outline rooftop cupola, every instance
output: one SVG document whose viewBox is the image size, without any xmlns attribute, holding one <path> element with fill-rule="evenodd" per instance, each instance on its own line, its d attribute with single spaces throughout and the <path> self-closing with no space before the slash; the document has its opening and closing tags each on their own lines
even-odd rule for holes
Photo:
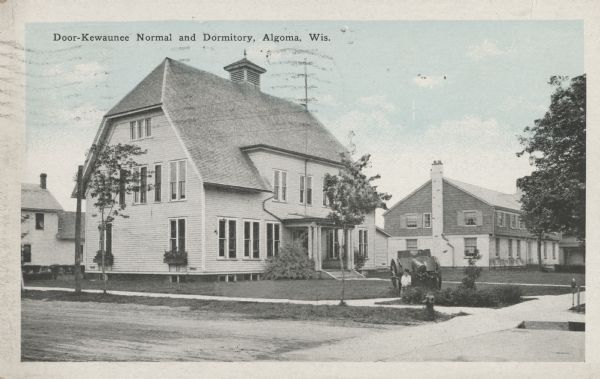
<svg viewBox="0 0 600 379">
<path fill-rule="evenodd" d="M 266 70 L 250 61 L 246 57 L 246 51 L 244 51 L 244 57 L 240 60 L 228 65 L 223 68 L 230 73 L 230 80 L 235 83 L 240 83 L 245 82 L 250 83 L 260 88 L 260 75 L 266 72 Z"/>
</svg>

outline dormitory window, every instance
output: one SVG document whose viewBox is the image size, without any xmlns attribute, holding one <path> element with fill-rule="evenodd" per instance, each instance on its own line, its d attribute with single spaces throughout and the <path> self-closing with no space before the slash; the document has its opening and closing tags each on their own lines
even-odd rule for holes
<svg viewBox="0 0 600 379">
<path fill-rule="evenodd" d="M 477 238 L 466 238 L 464 239 L 465 249 L 465 256 L 468 257 L 473 257 L 477 256 Z"/>
<path fill-rule="evenodd" d="M 182 200 L 186 198 L 186 160 L 181 160 L 179 161 L 172 161 L 169 166 L 170 170 L 170 200 Z"/>
<path fill-rule="evenodd" d="M 431 228 L 431 214 L 429 213 L 424 213 L 423 216 L 423 227 L 426 228 Z"/>
<path fill-rule="evenodd" d="M 406 227 L 409 228 L 417 228 L 418 224 L 417 218 L 418 218 L 417 214 L 407 214 L 406 217 Z"/>
<path fill-rule="evenodd" d="M 276 223 L 267 223 L 267 239 L 266 237 L 267 243 L 267 256 L 268 258 L 278 254 L 279 250 L 280 242 L 280 225 Z"/>
<path fill-rule="evenodd" d="M 145 119 L 142 119 L 130 122 L 130 136 L 131 140 L 137 140 L 149 137 L 151 137 L 152 133 L 151 128 L 151 121 L 150 117 Z"/>
<path fill-rule="evenodd" d="M 170 248 L 172 252 L 185 252 L 186 242 L 186 220 L 182 218 L 178 219 L 170 219 Z"/>
<path fill-rule="evenodd" d="M 543 251 L 544 259 L 547 259 L 547 244 L 544 240 L 544 242 L 542 242 L 543 246 Z"/>
<path fill-rule="evenodd" d="M 259 258 L 260 256 L 259 252 L 260 240 L 260 231 L 259 222 L 248 221 L 244 221 L 244 256 L 247 258 Z"/>
<path fill-rule="evenodd" d="M 226 257 L 231 258 L 236 258 L 236 248 L 237 224 L 236 220 L 230 219 L 219 219 L 219 229 L 218 233 L 219 239 L 219 257 L 224 258 Z"/>
<path fill-rule="evenodd" d="M 553 242 L 552 245 L 552 259 L 556 259 L 556 243 Z"/>
<path fill-rule="evenodd" d="M 512 214 L 510 216 L 510 228 L 514 229 L 515 227 L 516 229 L 516 215 Z"/>
<path fill-rule="evenodd" d="M 508 257 L 511 258 L 513 257 L 513 241 L 512 239 L 508 239 Z"/>
<path fill-rule="evenodd" d="M 163 199 L 161 199 L 162 173 L 162 165 L 158 164 L 155 165 L 154 182 L 154 200 L 155 202 L 159 202 Z"/>
<path fill-rule="evenodd" d="M 309 176 L 300 175 L 300 194 L 299 192 L 300 199 L 300 203 L 302 204 L 311 205 L 312 203 L 312 178 L 313 177 Z"/>
<path fill-rule="evenodd" d="M 359 254 L 366 259 L 367 257 L 368 259 L 368 231 L 366 230 L 359 230 Z"/>
<path fill-rule="evenodd" d="M 44 228 L 44 214 L 42 213 L 36 213 L 35 216 L 35 226 L 36 230 L 43 230 Z"/>
<path fill-rule="evenodd" d="M 287 198 L 287 172 L 280 170 L 274 170 L 273 191 L 274 189 L 274 200 L 286 202 Z"/>
<path fill-rule="evenodd" d="M 417 250 L 418 248 L 418 243 L 417 239 L 407 239 L 406 242 L 406 249 L 409 250 Z"/>
<path fill-rule="evenodd" d="M 516 243 L 516 256 L 517 258 L 521 258 L 521 240 L 517 240 Z"/>
<path fill-rule="evenodd" d="M 498 257 L 500 256 L 500 239 L 498 238 L 496 238 L 495 243 L 495 256 Z"/>
<path fill-rule="evenodd" d="M 105 244 L 104 248 L 106 255 L 112 254 L 112 223 L 107 223 L 105 229 Z"/>
<path fill-rule="evenodd" d="M 464 224 L 468 226 L 476 226 L 477 224 L 477 212 L 473 211 L 464 211 Z"/>
</svg>

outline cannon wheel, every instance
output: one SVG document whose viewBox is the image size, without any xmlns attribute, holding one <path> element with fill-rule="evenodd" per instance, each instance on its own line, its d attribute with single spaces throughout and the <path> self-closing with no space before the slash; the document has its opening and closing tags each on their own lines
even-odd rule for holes
<svg viewBox="0 0 600 379">
<path fill-rule="evenodd" d="M 390 264 L 390 268 L 391 278 L 392 284 L 394 288 L 398 288 L 399 287 L 398 272 L 398 268 L 396 265 L 395 261 L 392 259 Z"/>
</svg>

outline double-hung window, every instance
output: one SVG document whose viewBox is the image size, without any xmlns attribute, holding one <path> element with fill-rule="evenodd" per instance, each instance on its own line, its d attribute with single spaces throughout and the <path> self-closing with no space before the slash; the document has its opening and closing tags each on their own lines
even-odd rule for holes
<svg viewBox="0 0 600 379">
<path fill-rule="evenodd" d="M 511 229 L 515 229 L 516 227 L 516 215 L 512 214 L 510 216 L 510 227 Z"/>
<path fill-rule="evenodd" d="M 312 177 L 310 176 L 300 175 L 300 203 L 302 204 L 311 205 L 312 203 Z"/>
<path fill-rule="evenodd" d="M 504 227 L 504 221 L 503 212 L 497 211 L 496 214 L 496 222 L 497 226 Z"/>
<path fill-rule="evenodd" d="M 477 224 L 477 212 L 475 211 L 465 211 L 463 212 L 464 216 L 464 225 L 471 226 L 476 226 Z"/>
<path fill-rule="evenodd" d="M 328 229 L 326 232 L 327 257 L 330 259 L 335 259 L 339 258 L 340 246 L 339 241 L 338 230 L 334 229 Z"/>
<path fill-rule="evenodd" d="M 182 200 L 186 198 L 186 160 L 181 160 L 177 161 L 171 161 L 169 165 L 170 197 L 171 201 L 178 200 Z"/>
<path fill-rule="evenodd" d="M 219 257 L 224 258 L 236 258 L 237 252 L 236 242 L 237 238 L 237 223 L 235 219 L 231 219 L 221 218 L 219 221 L 218 240 L 219 238 Z"/>
<path fill-rule="evenodd" d="M 521 240 L 516 240 L 516 256 L 517 258 L 521 258 Z"/>
<path fill-rule="evenodd" d="M 176 252 L 185 252 L 186 244 L 186 221 L 183 217 L 178 219 L 170 219 L 170 239 L 169 244 L 171 251 Z"/>
<path fill-rule="evenodd" d="M 364 229 L 359 229 L 359 253 L 362 257 L 367 258 L 368 258 L 368 230 Z"/>
<path fill-rule="evenodd" d="M 423 216 L 423 227 L 426 228 L 431 228 L 431 213 L 424 213 Z"/>
<path fill-rule="evenodd" d="M 144 118 L 146 119 L 141 119 L 130 122 L 130 137 L 131 141 L 151 137 L 152 133 L 151 122 L 151 118 Z"/>
<path fill-rule="evenodd" d="M 266 235 L 267 249 L 267 258 L 273 257 L 273 256 L 278 254 L 280 245 L 280 224 L 276 223 L 269 222 L 266 226 L 267 226 L 266 230 L 267 236 Z"/>
<path fill-rule="evenodd" d="M 280 170 L 274 170 L 273 178 L 273 182 L 274 200 L 283 202 L 287 201 L 287 172 Z"/>
<path fill-rule="evenodd" d="M 406 227 L 409 228 L 417 228 L 418 226 L 418 215 L 416 214 L 406 214 Z"/>
<path fill-rule="evenodd" d="M 260 253 L 259 249 L 260 243 L 260 226 L 259 222 L 255 221 L 244 221 L 244 257 L 249 258 L 251 257 L 256 259 L 260 258 Z"/>
<path fill-rule="evenodd" d="M 35 213 L 35 229 L 38 230 L 44 230 L 44 213 Z"/>
<path fill-rule="evenodd" d="M 136 188 L 134 191 L 134 204 L 143 204 L 147 203 L 147 179 L 148 175 L 147 166 L 140 166 L 133 169 L 134 176 L 137 176 L 136 181 Z"/>
<path fill-rule="evenodd" d="M 468 257 L 476 257 L 477 255 L 477 238 L 469 237 L 468 238 L 464 238 L 465 252 L 465 256 Z"/>
<path fill-rule="evenodd" d="M 418 248 L 418 240 L 416 239 L 407 239 L 406 242 L 406 249 L 409 250 L 417 250 Z"/>
<path fill-rule="evenodd" d="M 513 257 L 513 241 L 512 239 L 508 239 L 508 257 L 511 258 Z"/>
</svg>

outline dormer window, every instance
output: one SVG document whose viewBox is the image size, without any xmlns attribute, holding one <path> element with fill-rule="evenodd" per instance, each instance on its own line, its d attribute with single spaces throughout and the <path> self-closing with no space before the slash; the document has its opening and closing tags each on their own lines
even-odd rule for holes
<svg viewBox="0 0 600 379">
<path fill-rule="evenodd" d="M 130 122 L 130 138 L 132 141 L 141 139 L 151 137 L 152 133 L 151 122 L 151 118 L 144 118 L 146 119 L 141 119 Z"/>
</svg>

